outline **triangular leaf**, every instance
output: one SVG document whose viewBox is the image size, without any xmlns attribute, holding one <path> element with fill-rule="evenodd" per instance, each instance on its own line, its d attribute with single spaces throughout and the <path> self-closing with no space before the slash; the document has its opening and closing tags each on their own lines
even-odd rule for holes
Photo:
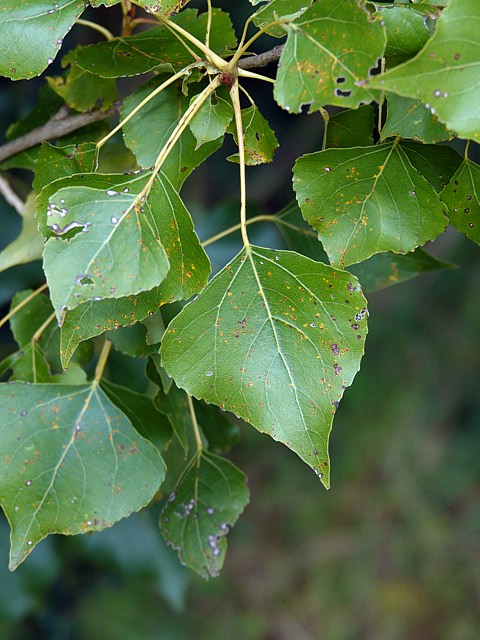
<svg viewBox="0 0 480 640">
<path fill-rule="evenodd" d="M 313 4 L 301 17 L 287 25 L 288 38 L 280 60 L 274 95 L 280 106 L 294 113 L 300 112 L 303 105 L 310 105 L 310 113 L 328 104 L 355 108 L 362 102 L 368 103 L 376 98 L 370 88 L 358 85 L 377 65 L 384 52 L 385 44 L 385 29 L 367 11 L 363 2 L 347 2 L 335 0 L 324 0 Z"/>
<path fill-rule="evenodd" d="M 388 251 L 406 253 L 435 238 L 445 229 L 447 222 L 441 202 L 430 184 L 413 168 L 401 147 L 395 142 L 369 147 L 346 149 L 331 149 L 304 156 L 297 161 L 294 170 L 294 185 L 302 214 L 309 224 L 316 229 L 333 265 L 344 267 L 359 262 L 377 253 Z"/>
<path fill-rule="evenodd" d="M 184 564 L 205 578 L 217 576 L 223 564 L 227 545 L 226 536 L 248 503 L 249 497 L 245 475 L 229 461 L 209 453 L 203 452 L 194 458 L 184 471 L 174 490 L 170 495 L 160 517 L 161 532 L 168 544 L 178 550 L 180 559 Z"/>
<path fill-rule="evenodd" d="M 480 114 L 477 106 L 480 101 L 480 44 L 477 36 L 480 29 L 480 15 L 478 11 L 478 0 L 455 0 L 445 10 L 438 20 L 435 33 L 422 50 L 415 58 L 390 70 L 385 74 L 368 80 L 370 86 L 420 100 L 450 129 L 455 130 L 460 137 L 480 140 Z"/>
<path fill-rule="evenodd" d="M 355 277 L 291 252 L 252 247 L 243 251 L 212 280 L 198 298 L 186 306 L 170 323 L 162 342 L 162 359 L 167 372 L 190 394 L 228 410 L 289 447 L 314 469 L 328 488 L 330 475 L 328 440 L 334 413 L 346 387 L 350 385 L 359 367 L 366 333 L 366 303 Z"/>
<path fill-rule="evenodd" d="M 135 431 L 126 416 L 114 406 L 96 383 L 72 387 L 65 385 L 27 385 L 22 382 L 0 386 L 0 454 L 4 462 L 0 477 L 0 502 L 12 528 L 10 569 L 15 569 L 42 539 L 53 532 L 70 535 L 103 529 L 145 506 L 153 498 L 164 478 L 165 465 L 157 449 Z"/>
<path fill-rule="evenodd" d="M 381 137 L 382 141 L 390 137 L 396 137 L 409 138 L 423 142 L 432 144 L 450 139 L 454 136 L 453 132 L 449 132 L 443 123 L 439 122 L 438 118 L 429 111 L 422 102 L 408 98 L 404 98 L 391 94 L 387 94 L 387 117 L 381 133 Z"/>
<path fill-rule="evenodd" d="M 190 128 L 197 141 L 196 149 L 206 143 L 219 138 L 224 135 L 233 117 L 233 112 L 231 104 L 219 96 L 213 96 L 211 95 L 203 104 L 195 116 L 190 123 Z"/>
</svg>

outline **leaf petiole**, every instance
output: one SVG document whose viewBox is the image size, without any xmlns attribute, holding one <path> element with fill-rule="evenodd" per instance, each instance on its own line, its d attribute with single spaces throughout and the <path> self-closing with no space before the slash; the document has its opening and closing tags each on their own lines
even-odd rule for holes
<svg viewBox="0 0 480 640">
<path fill-rule="evenodd" d="M 6 324 L 13 316 L 25 306 L 34 298 L 48 288 L 48 285 L 45 283 L 42 285 L 23 300 L 15 307 L 8 312 L 0 321 L 0 328 Z"/>
<path fill-rule="evenodd" d="M 116 37 L 108 29 L 94 22 L 87 20 L 81 19 L 77 19 L 75 24 L 82 26 L 88 27 L 100 33 L 105 37 L 107 41 L 113 40 Z"/>
<path fill-rule="evenodd" d="M 206 247 L 227 236 L 237 231 L 241 230 L 242 226 L 241 222 L 236 224 L 220 232 L 209 238 L 202 243 L 202 247 Z M 248 226 L 249 225 L 260 222 L 271 222 L 275 223 L 277 219 L 275 215 L 263 214 L 265 215 L 259 215 L 252 218 L 247 219 L 245 224 Z"/>
<path fill-rule="evenodd" d="M 102 378 L 104 371 L 109 355 L 112 344 L 110 340 L 106 339 L 103 344 L 101 352 L 95 369 L 94 380 L 95 384 L 99 384 Z"/>
<path fill-rule="evenodd" d="M 245 145 L 241 109 L 238 78 L 235 78 L 235 81 L 231 88 L 230 93 L 234 113 L 237 132 L 239 155 L 240 177 L 240 227 L 243 244 L 248 251 L 250 247 L 247 231 L 246 204 L 246 198 Z"/>
<path fill-rule="evenodd" d="M 197 454 L 201 453 L 203 449 L 203 444 L 201 436 L 200 429 L 197 419 L 192 397 L 191 395 L 187 394 L 187 400 L 189 409 L 191 416 L 194 433 L 196 445 L 197 445 Z"/>
</svg>

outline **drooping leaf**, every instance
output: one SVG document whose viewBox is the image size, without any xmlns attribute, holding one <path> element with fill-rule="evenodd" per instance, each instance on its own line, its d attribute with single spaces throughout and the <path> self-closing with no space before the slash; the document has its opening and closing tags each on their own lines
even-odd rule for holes
<svg viewBox="0 0 480 640">
<path fill-rule="evenodd" d="M 426 18 L 416 7 L 407 4 L 397 5 L 390 4 L 386 6 L 380 4 L 376 4 L 376 10 L 375 14 L 384 22 L 387 35 L 387 43 L 385 51 L 385 55 L 388 65 L 392 66 L 412 57 L 423 47 L 429 38 L 430 34 Z"/>
<path fill-rule="evenodd" d="M 157 448 L 137 433 L 127 418 L 95 383 L 80 386 L 56 385 L 28 385 L 21 383 L 0 386 L 0 446 L 3 463 L 0 478 L 0 502 L 12 528 L 10 569 L 15 569 L 42 539 L 53 532 L 70 535 L 103 529 L 143 507 L 152 499 L 164 478 L 165 466 Z"/>
<path fill-rule="evenodd" d="M 313 261 L 296 253 L 252 247 L 243 251 L 212 280 L 198 298 L 186 306 L 168 326 L 161 348 L 163 364 L 176 383 L 190 394 L 228 410 L 289 447 L 317 472 L 325 486 L 329 486 L 328 440 L 334 413 L 346 387 L 350 385 L 360 364 L 366 332 L 366 303 L 354 276 Z"/>
<path fill-rule="evenodd" d="M 449 183 L 444 188 L 440 194 L 440 198 L 448 206 L 450 222 L 470 239 L 480 245 L 480 166 L 474 162 L 465 159 Z"/>
<path fill-rule="evenodd" d="M 197 141 L 196 149 L 208 142 L 218 139 L 224 135 L 233 117 L 233 112 L 231 104 L 219 96 L 210 95 L 190 123 L 190 128 Z"/>
<path fill-rule="evenodd" d="M 2 8 L 0 24 L 0 74 L 15 80 L 31 78 L 40 74 L 52 63 L 62 45 L 63 39 L 85 8 L 85 0 L 58 0 L 54 2 L 47 0 L 15 0 L 15 2 L 6 2 Z"/>
<path fill-rule="evenodd" d="M 369 146 L 373 144 L 373 134 L 375 111 L 371 105 L 364 105 L 355 110 L 347 110 L 335 115 L 330 118 L 327 127 L 327 148 L 363 146 Z"/>
<path fill-rule="evenodd" d="M 162 534 L 169 545 L 176 549 L 182 562 L 205 578 L 217 576 L 223 564 L 227 545 L 226 536 L 248 503 L 249 495 L 245 475 L 228 460 L 204 451 L 194 457 L 182 474 L 174 491 L 170 495 L 160 517 L 160 526 Z"/>
<path fill-rule="evenodd" d="M 154 98 L 124 125 L 125 143 L 135 154 L 139 165 L 146 167 L 153 165 L 159 153 L 177 125 L 181 117 L 188 107 L 189 100 L 184 96 L 180 84 L 170 86 Z M 168 177 L 175 188 L 179 190 L 184 181 L 196 167 L 221 146 L 222 142 L 221 138 L 206 143 L 197 148 L 197 141 L 188 127 L 182 135 L 163 165 L 162 170 Z M 165 76 L 160 76 L 144 84 L 125 100 L 121 113 L 122 118 L 126 117 L 130 112 L 160 84 L 165 80 Z"/>
<path fill-rule="evenodd" d="M 97 107 L 106 110 L 113 104 L 116 99 L 118 94 L 114 79 L 104 78 L 88 72 L 77 65 L 76 62 L 77 50 L 73 50 L 63 58 L 62 63 L 63 68 L 70 65 L 70 69 L 64 76 L 52 77 L 47 77 L 47 81 L 50 86 L 66 103 L 70 107 L 81 112 L 85 112 Z"/>
<path fill-rule="evenodd" d="M 273 0 L 263 6 L 255 13 L 253 21 L 256 26 L 260 28 L 264 28 L 271 23 L 281 19 L 288 20 L 292 20 L 299 17 L 312 4 L 312 0 Z M 284 25 L 273 25 L 266 31 L 270 36 L 277 37 L 284 37 L 286 32 Z"/>
<path fill-rule="evenodd" d="M 396 255 L 389 253 L 376 254 L 367 260 L 349 268 L 350 272 L 358 278 L 365 292 L 373 292 L 398 283 L 405 282 L 425 272 L 455 268 L 456 265 L 442 261 L 433 256 L 419 247 L 414 252 L 404 255 Z"/>
<path fill-rule="evenodd" d="M 0 273 L 14 266 L 28 263 L 41 258 L 43 249 L 43 238 L 38 232 L 36 223 L 34 218 L 35 204 L 35 200 L 32 193 L 27 200 L 23 211 L 22 226 L 20 234 L 6 247 L 0 253 Z"/>
<path fill-rule="evenodd" d="M 287 25 L 288 38 L 280 60 L 274 94 L 277 101 L 283 108 L 294 113 L 299 113 L 303 105 L 310 105 L 310 113 L 327 104 L 356 108 L 361 102 L 369 103 L 376 97 L 369 87 L 357 84 L 375 68 L 383 54 L 386 40 L 385 31 L 379 22 L 368 13 L 363 3 L 333 0 L 323 0 L 314 4 L 297 19 Z"/>
<path fill-rule="evenodd" d="M 447 221 L 442 204 L 430 184 L 412 166 L 402 148 L 395 142 L 371 147 L 347 149 L 331 149 L 304 156 L 297 161 L 294 170 L 294 186 L 302 213 L 307 222 L 317 231 L 333 265 L 344 267 L 359 262 L 377 253 L 388 251 L 407 253 L 435 237 L 445 229 Z"/>
<path fill-rule="evenodd" d="M 447 130 L 444 124 L 439 121 L 438 118 L 429 111 L 422 102 L 408 98 L 399 97 L 394 94 L 388 94 L 387 99 L 387 117 L 381 133 L 381 141 L 391 137 L 399 136 L 403 138 L 410 138 L 425 143 L 432 144 L 451 139 L 455 134 Z"/>
<path fill-rule="evenodd" d="M 195 61 L 192 56 L 172 32 L 165 27 L 158 26 L 133 36 L 121 37 L 94 45 L 82 46 L 77 49 L 76 62 L 82 69 L 105 78 L 115 78 L 125 76 L 132 76 L 156 70 L 165 69 L 179 70 Z M 212 14 L 212 26 L 210 40 L 210 48 L 222 57 L 229 54 L 236 45 L 236 38 L 229 15 L 214 7 Z M 207 26 L 207 13 L 198 14 L 195 9 L 187 9 L 171 20 L 198 39 L 204 42 Z M 202 59 L 203 55 L 194 45 L 188 44 L 198 55 L 198 59 Z"/>
<path fill-rule="evenodd" d="M 405 141 L 400 144 L 411 163 L 427 180 L 438 193 L 449 181 L 460 165 L 462 160 L 461 156 L 451 146 L 421 144 L 414 142 Z"/>
<path fill-rule="evenodd" d="M 138 393 L 126 387 L 115 384 L 110 381 L 103 379 L 101 385 L 103 389 L 110 399 L 127 417 L 131 422 L 135 429 L 145 438 L 151 442 L 161 451 L 166 450 L 173 436 L 171 425 L 167 418 L 158 411 L 156 409 L 152 400 L 149 396 Z"/>
<path fill-rule="evenodd" d="M 247 165 L 255 165 L 272 162 L 275 151 L 279 145 L 274 133 L 269 124 L 255 105 L 242 110 L 242 122 L 244 137 L 245 161 Z M 235 123 L 230 123 L 229 132 L 233 134 L 235 141 L 238 145 L 237 133 Z M 228 157 L 229 160 L 239 162 L 239 157 L 237 153 Z"/>
<path fill-rule="evenodd" d="M 438 20 L 435 33 L 416 57 L 390 70 L 386 74 L 369 79 L 369 85 L 374 88 L 381 89 L 420 100 L 450 129 L 455 130 L 460 137 L 480 139 L 480 115 L 477 106 L 480 101 L 480 44 L 477 37 L 480 27 L 480 17 L 477 0 L 455 0 L 445 10 Z"/>
</svg>

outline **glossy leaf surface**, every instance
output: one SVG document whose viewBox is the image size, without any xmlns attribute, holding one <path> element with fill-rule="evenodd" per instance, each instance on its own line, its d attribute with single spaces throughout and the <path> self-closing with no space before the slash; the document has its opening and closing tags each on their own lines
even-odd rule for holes
<svg viewBox="0 0 480 640">
<path fill-rule="evenodd" d="M 300 456 L 322 479 L 325 486 L 329 486 L 328 440 L 334 413 L 346 387 L 351 383 L 359 367 L 366 333 L 366 304 L 355 277 L 294 253 L 252 247 L 250 255 L 244 250 L 211 281 L 197 299 L 185 307 L 169 326 L 162 342 L 163 365 L 176 382 L 190 394 L 228 410 L 285 444 Z"/>
<path fill-rule="evenodd" d="M 0 421 L 2 468 L 0 479 L 0 501 L 12 528 L 10 569 L 16 568 L 42 539 L 53 532 L 70 535 L 103 529 L 145 506 L 153 497 L 164 478 L 165 467 L 158 450 L 135 431 L 126 416 L 114 406 L 96 383 L 72 387 L 65 385 L 27 385 L 22 382 L 9 385 L 0 385 Z"/>
</svg>

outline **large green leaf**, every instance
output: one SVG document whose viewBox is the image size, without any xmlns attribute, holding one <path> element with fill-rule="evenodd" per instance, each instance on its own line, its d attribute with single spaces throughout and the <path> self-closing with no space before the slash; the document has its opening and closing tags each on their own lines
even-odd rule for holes
<svg viewBox="0 0 480 640">
<path fill-rule="evenodd" d="M 409 138 L 431 144 L 451 139 L 454 134 L 446 129 L 445 125 L 439 121 L 437 116 L 431 114 L 422 102 L 409 98 L 405 98 L 392 94 L 387 94 L 387 117 L 381 133 L 381 137 L 382 141 L 390 137 L 396 137 Z"/>
<path fill-rule="evenodd" d="M 369 80 L 369 86 L 421 100 L 448 128 L 456 131 L 460 137 L 480 139 L 480 113 L 477 106 L 480 101 L 480 43 L 477 38 L 480 28 L 480 14 L 477 0 L 455 0 L 446 9 L 438 21 L 435 33 L 422 50 L 415 58 L 390 70 L 385 74 Z"/>
<path fill-rule="evenodd" d="M 107 78 L 115 78 L 123 76 L 131 76 L 155 70 L 165 64 L 172 69 L 180 69 L 195 61 L 192 56 L 173 33 L 165 27 L 160 26 L 132 36 L 115 38 L 110 41 L 97 44 L 78 47 L 75 60 L 78 66 L 89 72 Z M 218 9 L 213 9 L 210 47 L 220 56 L 228 55 L 236 44 L 236 37 L 228 14 Z M 207 26 L 207 13 L 198 15 L 196 10 L 187 9 L 171 20 L 200 40 L 204 42 Z M 200 60 L 204 55 L 192 44 L 188 45 L 197 53 Z"/>
<path fill-rule="evenodd" d="M 53 532 L 71 535 L 103 529 L 145 506 L 153 498 L 164 478 L 165 466 L 157 448 L 138 434 L 126 417 L 95 383 L 72 387 L 65 385 L 28 385 L 21 383 L 0 386 L 0 450 L 3 463 L 0 478 L 0 502 L 12 528 L 10 569 L 15 569 L 42 539 Z"/>
<path fill-rule="evenodd" d="M 52 63 L 62 45 L 63 39 L 85 8 L 85 0 L 16 0 L 4 3 L 1 13 L 0 26 L 0 74 L 16 80 L 21 79 L 28 79 L 41 73 Z"/>
<path fill-rule="evenodd" d="M 275 97 L 278 103 L 287 110 L 298 114 L 304 105 L 310 105 L 310 112 L 316 111 L 325 104 L 338 105 L 344 107 L 356 107 L 362 102 L 368 103 L 376 98 L 370 88 L 359 84 L 377 65 L 384 52 L 386 38 L 384 28 L 368 12 L 362 2 L 343 0 L 322 0 L 309 8 L 301 17 L 287 25 L 288 38 L 280 60 L 275 87 Z"/>
<path fill-rule="evenodd" d="M 44 266 L 52 301 L 58 317 L 61 322 L 65 311 L 89 300 L 108 298 L 119 298 L 155 288 L 164 280 L 169 269 L 169 262 L 162 242 L 160 217 L 165 213 L 170 217 L 174 216 L 172 199 L 175 193 L 166 180 L 157 179 L 145 202 L 140 202 L 138 195 L 129 192 L 128 187 L 119 191 L 113 189 L 101 190 L 84 185 L 79 179 L 77 185 L 61 189 L 49 199 L 50 215 L 49 227 L 53 235 L 47 240 L 44 250 Z"/>
<path fill-rule="evenodd" d="M 291 252 L 252 247 L 243 251 L 213 279 L 199 297 L 184 308 L 169 325 L 162 342 L 162 359 L 167 372 L 190 394 L 228 410 L 285 444 L 300 456 L 321 478 L 325 486 L 329 486 L 330 470 L 328 454 L 328 439 L 334 414 L 346 387 L 350 385 L 359 367 L 367 331 L 366 304 L 355 277 Z"/>
<path fill-rule="evenodd" d="M 275 151 L 279 145 L 274 133 L 269 124 L 255 105 L 241 110 L 244 139 L 245 161 L 247 165 L 255 165 L 272 162 Z M 236 143 L 238 144 L 236 127 L 233 122 L 228 129 L 233 135 Z M 239 157 L 237 153 L 228 158 L 229 160 L 239 162 Z"/>
<path fill-rule="evenodd" d="M 415 7 L 407 4 L 382 6 L 381 4 L 376 4 L 376 15 L 384 22 L 387 34 L 387 43 L 385 51 L 385 56 L 389 65 L 392 66 L 412 57 L 424 46 L 428 39 L 430 34 L 427 22 L 425 15 Z"/>
<path fill-rule="evenodd" d="M 331 149 L 304 156 L 297 161 L 294 170 L 294 185 L 302 214 L 309 224 L 316 229 L 333 265 L 344 267 L 359 262 L 377 253 L 388 251 L 407 253 L 435 237 L 445 229 L 447 223 L 442 204 L 431 185 L 413 168 L 401 146 L 395 143 L 370 147 L 347 149 Z"/>
<path fill-rule="evenodd" d="M 217 576 L 223 564 L 227 545 L 226 536 L 248 503 L 249 495 L 245 475 L 228 460 L 209 453 L 203 452 L 194 457 L 182 474 L 174 490 L 170 495 L 161 514 L 160 521 L 161 532 L 167 542 L 178 551 L 180 560 L 187 566 L 205 578 Z"/>
<path fill-rule="evenodd" d="M 448 205 L 450 222 L 461 232 L 478 244 L 480 244 L 480 166 L 472 161 L 465 159 L 449 183 L 440 194 L 440 198 Z"/>
<path fill-rule="evenodd" d="M 136 155 L 139 165 L 146 167 L 153 165 L 158 155 L 189 105 L 189 100 L 183 95 L 180 84 L 170 86 L 153 99 L 123 127 L 125 135 L 124 142 Z M 197 150 L 197 141 L 188 127 L 182 135 L 163 165 L 162 170 L 168 177 L 175 188 L 179 190 L 184 181 L 196 167 L 221 146 L 222 137 L 203 144 Z M 125 117 L 159 85 L 165 80 L 165 76 L 161 76 L 146 83 L 124 101 L 120 116 Z"/>
</svg>

